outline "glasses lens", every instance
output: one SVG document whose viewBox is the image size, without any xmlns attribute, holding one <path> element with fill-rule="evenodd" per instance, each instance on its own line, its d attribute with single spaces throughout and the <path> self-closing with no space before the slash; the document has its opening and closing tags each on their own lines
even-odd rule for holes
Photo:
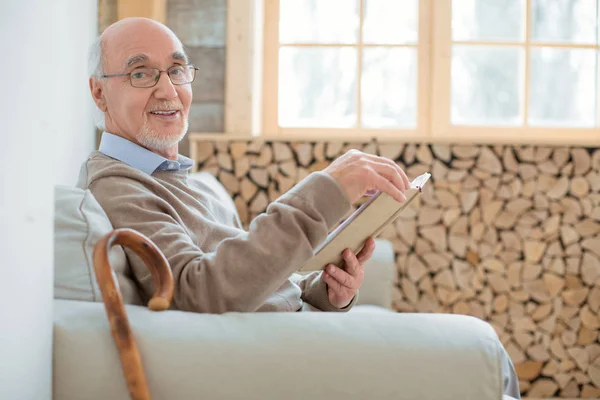
<svg viewBox="0 0 600 400">
<path fill-rule="evenodd" d="M 158 74 L 160 73 L 157 69 L 147 68 L 137 68 L 132 71 L 130 75 L 131 85 L 135 87 L 150 87 L 156 84 Z"/>
<path fill-rule="evenodd" d="M 188 66 L 174 66 L 169 69 L 169 76 L 173 84 L 177 85 L 189 83 L 194 80 L 195 70 L 192 66 L 186 65 Z"/>
</svg>

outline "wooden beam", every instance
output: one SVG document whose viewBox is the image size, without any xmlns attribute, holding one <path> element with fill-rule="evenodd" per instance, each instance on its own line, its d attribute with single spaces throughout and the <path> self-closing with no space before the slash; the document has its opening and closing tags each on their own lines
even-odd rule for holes
<svg viewBox="0 0 600 400">
<path fill-rule="evenodd" d="M 118 19 L 120 20 L 129 17 L 144 17 L 152 19 L 162 23 L 166 23 L 166 0 L 118 0 Z"/>
<path fill-rule="evenodd" d="M 242 134 L 252 135 L 261 131 L 262 68 L 263 14 L 263 0 L 227 0 L 227 36 L 226 55 L 227 65 L 226 70 L 225 121 L 225 133 Z"/>
</svg>

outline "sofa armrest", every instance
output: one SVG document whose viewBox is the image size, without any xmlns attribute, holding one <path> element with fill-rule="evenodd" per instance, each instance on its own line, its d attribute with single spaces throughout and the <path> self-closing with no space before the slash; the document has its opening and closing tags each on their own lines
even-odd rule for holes
<svg viewBox="0 0 600 400">
<path fill-rule="evenodd" d="M 311 399 L 441 399 L 501 399 L 500 343 L 494 331 L 487 323 L 468 316 L 424 314 L 396 314 L 377 307 L 372 311 L 341 313 L 232 313 L 220 315 L 199 314 L 176 311 L 153 312 L 143 307 L 128 305 L 126 309 L 141 355 L 153 399 Z M 128 399 L 128 394 L 117 352 L 102 303 L 54 300 L 54 400 Z"/>
</svg>

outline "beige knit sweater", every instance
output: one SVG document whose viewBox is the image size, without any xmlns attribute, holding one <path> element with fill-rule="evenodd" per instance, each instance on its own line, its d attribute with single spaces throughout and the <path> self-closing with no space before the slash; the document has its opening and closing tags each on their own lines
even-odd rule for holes
<svg viewBox="0 0 600 400">
<path fill-rule="evenodd" d="M 96 151 L 83 163 L 78 186 L 90 189 L 107 214 L 114 228 L 132 228 L 147 236 L 162 250 L 170 264 L 175 282 L 173 307 L 181 310 L 209 313 L 265 311 L 296 311 L 316 308 L 325 311 L 346 311 L 355 303 L 356 297 L 349 306 L 341 310 L 331 305 L 328 299 L 326 285 L 318 272 L 303 276 L 293 273 L 311 256 L 317 245 L 325 239 L 327 234 L 350 210 L 351 204 L 342 189 L 330 175 L 322 172 L 313 173 L 268 206 L 267 210 L 252 221 L 248 230 L 244 230 L 232 202 L 222 201 L 222 197 L 207 183 L 191 178 L 187 171 L 156 171 L 150 175 Z M 149 298 L 153 291 L 151 275 L 139 257 L 126 250 L 134 276 L 141 288 L 143 296 Z"/>
</svg>

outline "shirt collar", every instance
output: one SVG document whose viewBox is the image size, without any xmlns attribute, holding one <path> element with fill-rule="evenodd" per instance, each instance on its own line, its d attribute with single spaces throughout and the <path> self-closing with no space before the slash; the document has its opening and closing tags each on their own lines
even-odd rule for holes
<svg viewBox="0 0 600 400">
<path fill-rule="evenodd" d="M 177 160 L 170 160 L 143 147 L 124 138 L 105 131 L 103 132 L 99 148 L 100 152 L 110 157 L 125 163 L 149 175 L 158 169 L 162 171 L 171 171 L 188 170 L 192 168 L 193 164 L 193 160 L 185 156 L 179 155 Z"/>
</svg>

